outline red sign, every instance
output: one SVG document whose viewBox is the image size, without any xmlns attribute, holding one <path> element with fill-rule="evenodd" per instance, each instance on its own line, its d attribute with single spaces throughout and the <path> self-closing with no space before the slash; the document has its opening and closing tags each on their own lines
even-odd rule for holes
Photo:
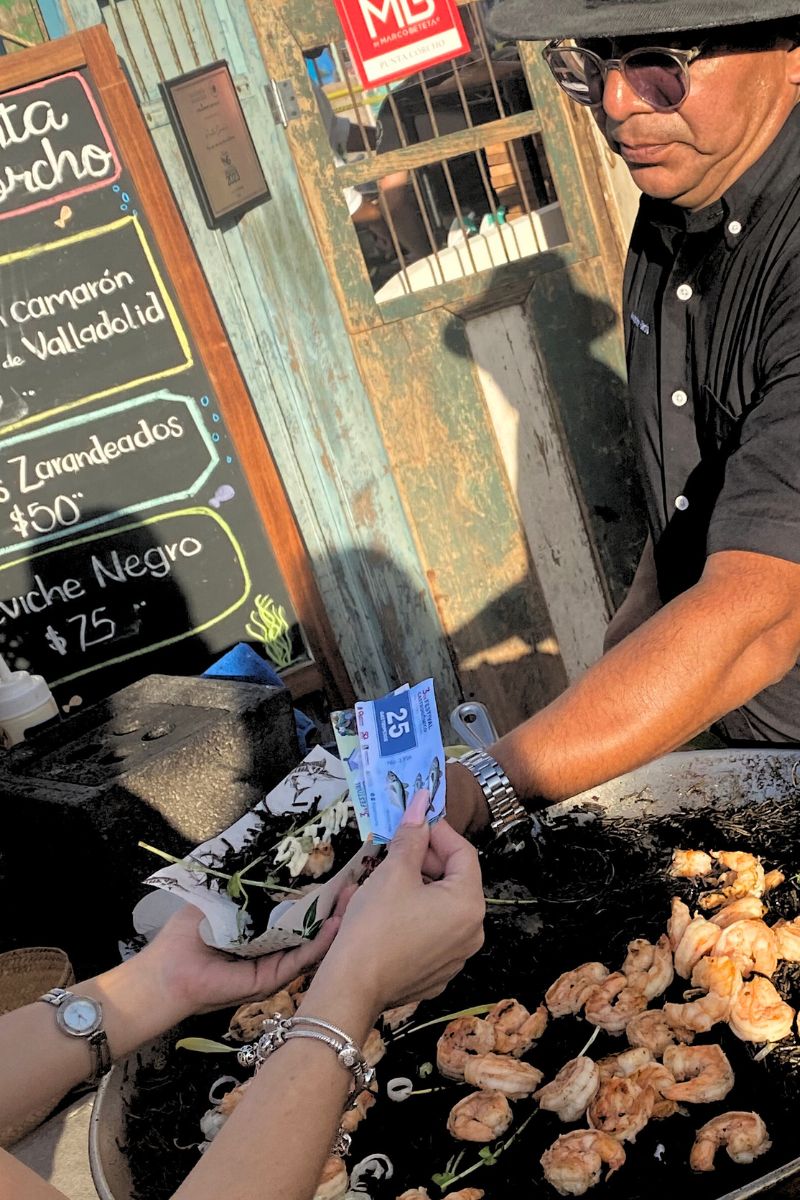
<svg viewBox="0 0 800 1200">
<path fill-rule="evenodd" d="M 468 52 L 470 47 L 454 0 L 334 0 L 359 77 L 365 87 L 372 87 L 392 81 Z"/>
</svg>

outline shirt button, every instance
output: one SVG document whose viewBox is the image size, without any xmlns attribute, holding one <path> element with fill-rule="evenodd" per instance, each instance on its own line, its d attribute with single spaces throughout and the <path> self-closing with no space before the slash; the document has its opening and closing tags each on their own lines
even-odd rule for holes
<svg viewBox="0 0 800 1200">
<path fill-rule="evenodd" d="M 741 223 L 737 220 L 732 220 L 728 225 L 728 232 L 734 236 L 738 236 L 742 231 L 742 227 Z"/>
<path fill-rule="evenodd" d="M 693 296 L 693 290 L 691 286 L 687 284 L 681 284 L 677 289 L 676 294 L 678 299 L 684 302 L 688 301 Z"/>
<path fill-rule="evenodd" d="M 683 495 L 679 495 L 675 501 L 675 507 L 680 511 L 686 511 L 689 506 L 689 502 L 687 498 Z"/>
<path fill-rule="evenodd" d="M 688 400 L 688 395 L 683 389 L 677 389 L 671 396 L 672 403 L 679 408 L 684 406 Z"/>
</svg>

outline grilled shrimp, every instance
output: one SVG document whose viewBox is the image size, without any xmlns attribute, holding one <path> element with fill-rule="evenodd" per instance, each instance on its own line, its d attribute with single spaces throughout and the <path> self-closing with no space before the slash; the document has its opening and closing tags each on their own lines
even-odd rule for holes
<svg viewBox="0 0 800 1200">
<path fill-rule="evenodd" d="M 371 1089 L 363 1089 L 349 1108 L 343 1114 L 340 1121 L 340 1126 L 343 1131 L 352 1135 L 376 1101 L 377 1084 L 373 1082 Z"/>
<path fill-rule="evenodd" d="M 669 1021 L 665 1009 L 652 1009 L 639 1014 L 631 1019 L 626 1026 L 626 1036 L 631 1046 L 647 1048 L 654 1057 L 658 1058 L 662 1056 L 666 1048 L 679 1042 L 689 1043 L 694 1040 L 695 1032 L 676 1020 L 674 1024 Z M 675 1004 L 674 1008 L 682 1007 Z"/>
<path fill-rule="evenodd" d="M 454 1192 L 448 1192 L 448 1200 L 480 1200 L 484 1197 L 485 1193 L 482 1189 L 468 1187 Z M 411 1189 L 401 1194 L 396 1200 L 431 1200 L 428 1192 L 425 1187 Z"/>
<path fill-rule="evenodd" d="M 620 1141 L 633 1141 L 649 1120 L 653 1112 L 656 1096 L 654 1089 L 648 1086 L 642 1086 L 633 1078 L 610 1077 L 602 1081 L 598 1090 L 587 1111 L 588 1122 L 591 1127 L 606 1133 Z"/>
<path fill-rule="evenodd" d="M 725 956 L 732 960 L 739 968 L 743 977 L 747 978 L 754 972 L 767 976 L 772 976 L 777 968 L 778 950 L 776 935 L 762 920 L 747 919 L 734 922 L 722 931 L 718 940 L 711 953 L 712 957 Z"/>
<path fill-rule="evenodd" d="M 621 969 L 632 986 L 643 992 L 648 1001 L 660 996 L 669 986 L 674 979 L 673 958 L 669 938 L 664 933 L 654 945 L 645 939 L 635 939 L 629 943 L 626 957 Z"/>
<path fill-rule="evenodd" d="M 703 958 L 697 963 L 692 973 L 691 985 L 724 997 L 732 1002 L 741 990 L 742 976 L 738 965 L 732 957 L 720 955 Z"/>
<path fill-rule="evenodd" d="M 288 990 L 283 989 L 262 1000 L 242 1005 L 235 1012 L 232 1018 L 226 1035 L 228 1040 L 240 1043 L 250 1042 L 260 1037 L 264 1030 L 264 1022 L 277 1014 L 282 1017 L 291 1017 L 295 1014 L 296 1005 Z"/>
<path fill-rule="evenodd" d="M 696 963 L 713 949 L 721 933 L 718 926 L 698 915 L 690 922 L 682 936 L 674 955 L 674 969 L 684 980 L 689 978 Z"/>
<path fill-rule="evenodd" d="M 723 1099 L 734 1085 L 734 1072 L 722 1048 L 717 1045 L 681 1046 L 669 1048 L 664 1053 L 664 1064 L 674 1076 L 676 1083 L 663 1089 L 662 1095 L 667 1099 L 692 1103 L 709 1103 Z"/>
<path fill-rule="evenodd" d="M 475 1016 L 468 1016 L 455 1019 L 448 1023 L 437 1044 L 436 1062 L 440 1073 L 450 1080 L 463 1081 L 465 1066 L 470 1057 L 491 1053 L 495 1047 L 495 1035 L 493 1026 Z"/>
<path fill-rule="evenodd" d="M 520 1058 L 543 1034 L 548 1020 L 547 1008 L 541 1004 L 532 1015 L 517 999 L 500 1000 L 488 1014 L 484 1020 L 494 1028 L 496 1051 L 501 1054 L 510 1053 Z"/>
<path fill-rule="evenodd" d="M 466 1083 L 483 1090 L 499 1091 L 512 1100 L 531 1095 L 541 1084 L 543 1076 L 542 1072 L 528 1064 L 502 1054 L 489 1053 L 485 1055 L 469 1058 L 464 1067 L 464 1079 Z"/>
<path fill-rule="evenodd" d="M 754 1112 L 731 1111 L 713 1118 L 698 1130 L 690 1156 L 690 1167 L 696 1171 L 714 1171 L 714 1159 L 716 1152 L 721 1146 L 725 1147 L 730 1158 L 737 1164 L 748 1164 L 771 1148 L 767 1129 L 761 1117 Z"/>
<path fill-rule="evenodd" d="M 592 989 L 609 975 L 607 968 L 600 962 L 588 962 L 575 969 L 562 973 L 545 994 L 545 1002 L 553 1018 L 576 1014 L 580 1011 Z"/>
<path fill-rule="evenodd" d="M 653 1056 L 649 1049 L 642 1047 L 636 1047 L 602 1058 L 597 1064 L 601 1081 L 613 1077 L 629 1077 L 641 1068 L 653 1061 Z"/>
<path fill-rule="evenodd" d="M 460 1140 L 483 1143 L 490 1142 L 505 1133 L 512 1121 L 512 1112 L 506 1096 L 498 1091 L 479 1090 L 468 1095 L 455 1105 L 448 1116 L 447 1127 L 452 1136 Z"/>
<path fill-rule="evenodd" d="M 793 962 L 800 962 L 800 918 L 796 918 L 792 921 L 778 920 L 772 928 L 776 940 L 778 955 L 781 960 Z"/>
<path fill-rule="evenodd" d="M 586 1020 L 611 1034 L 617 1035 L 622 1033 L 631 1017 L 647 1008 L 647 998 L 639 988 L 632 986 L 621 971 L 608 976 L 604 982 L 595 986 L 586 1001 L 584 1015 Z"/>
<path fill-rule="evenodd" d="M 726 870 L 721 877 L 719 890 L 708 893 L 700 898 L 699 903 L 700 907 L 706 910 L 719 908 L 746 895 L 754 895 L 759 897 L 763 894 L 765 875 L 760 860 L 754 855 L 739 851 L 715 851 L 711 856 Z"/>
<path fill-rule="evenodd" d="M 680 897 L 674 896 L 671 901 L 671 915 L 667 923 L 667 933 L 673 953 L 677 950 L 681 940 L 692 919 L 690 909 Z"/>
<path fill-rule="evenodd" d="M 386 1044 L 377 1028 L 372 1028 L 362 1046 L 362 1054 L 369 1067 L 375 1067 L 382 1059 L 386 1052 Z"/>
<path fill-rule="evenodd" d="M 723 930 L 735 922 L 746 919 L 753 919 L 757 920 L 764 916 L 767 910 L 761 899 L 753 895 L 747 895 L 726 905 L 716 913 L 710 919 Z"/>
<path fill-rule="evenodd" d="M 381 1022 L 384 1029 L 388 1029 L 393 1032 L 398 1029 L 409 1020 L 411 1019 L 419 1005 L 417 1001 L 406 1004 L 400 1005 L 384 1011 L 381 1015 Z"/>
<path fill-rule="evenodd" d="M 341 1200 L 346 1195 L 349 1185 L 349 1178 L 347 1170 L 341 1157 L 331 1156 L 325 1162 L 321 1176 L 314 1193 L 313 1200 Z"/>
<path fill-rule="evenodd" d="M 717 1023 L 728 1019 L 731 1003 L 742 987 L 742 979 L 738 966 L 728 957 L 705 957 L 700 959 L 693 969 L 691 980 L 693 987 L 703 989 L 706 994 L 685 1004 L 669 1003 L 663 1007 L 668 1020 L 684 1026 L 698 1033 L 707 1032 Z"/>
<path fill-rule="evenodd" d="M 665 1098 L 664 1089 L 673 1086 L 676 1082 L 674 1076 L 663 1063 L 651 1062 L 638 1070 L 631 1078 L 641 1087 L 648 1087 L 653 1090 L 655 1098 L 652 1113 L 653 1119 L 659 1120 L 671 1117 L 679 1109 L 676 1101 Z"/>
<path fill-rule="evenodd" d="M 732 1004 L 729 1017 L 730 1027 L 741 1040 L 756 1042 L 779 1041 L 791 1031 L 795 1011 L 783 1001 L 772 983 L 763 977 L 756 976 L 746 982 Z"/>
<path fill-rule="evenodd" d="M 579 1120 L 596 1094 L 600 1081 L 599 1069 L 596 1063 L 588 1057 L 581 1056 L 567 1062 L 559 1071 L 554 1079 L 536 1092 L 535 1097 L 543 1109 L 555 1112 L 565 1124 Z"/>
<path fill-rule="evenodd" d="M 667 1020 L 676 1026 L 691 1030 L 693 1034 L 708 1032 L 715 1024 L 727 1020 L 730 1010 L 730 1000 L 718 993 L 711 992 L 695 1000 L 682 1004 L 671 1002 L 665 1003 L 664 1010 Z"/>
<path fill-rule="evenodd" d="M 676 849 L 673 853 L 671 865 L 669 871 L 670 876 L 678 878 L 693 878 L 710 874 L 713 864 L 711 856 L 704 851 Z"/>
<path fill-rule="evenodd" d="M 625 1152 L 621 1144 L 609 1135 L 597 1130 L 576 1130 L 560 1136 L 542 1156 L 540 1161 L 547 1181 L 562 1195 L 581 1196 L 600 1181 L 603 1164 L 607 1166 L 606 1180 L 625 1163 Z"/>
</svg>

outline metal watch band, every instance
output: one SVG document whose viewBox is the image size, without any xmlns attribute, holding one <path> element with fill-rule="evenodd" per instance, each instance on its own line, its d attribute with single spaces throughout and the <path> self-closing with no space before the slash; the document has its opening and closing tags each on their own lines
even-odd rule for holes
<svg viewBox="0 0 800 1200">
<path fill-rule="evenodd" d="M 475 749 L 458 760 L 476 779 L 482 790 L 491 814 L 490 826 L 495 836 L 500 837 L 522 823 L 530 821 L 530 816 L 521 803 L 507 776 L 498 762 L 485 751 Z"/>
<path fill-rule="evenodd" d="M 102 1026 L 89 1033 L 83 1034 L 67 1030 L 59 1023 L 59 1028 L 69 1036 L 85 1039 L 90 1049 L 93 1065 L 93 1069 L 88 1081 L 92 1085 L 96 1084 L 110 1069 L 112 1065 L 112 1058 L 106 1033 Z M 46 1003 L 58 1008 L 68 1000 L 84 998 L 63 988 L 53 988 L 38 999 Z M 93 998 L 86 998 L 92 1000 L 99 1010 L 102 1019 L 102 1006 Z"/>
</svg>

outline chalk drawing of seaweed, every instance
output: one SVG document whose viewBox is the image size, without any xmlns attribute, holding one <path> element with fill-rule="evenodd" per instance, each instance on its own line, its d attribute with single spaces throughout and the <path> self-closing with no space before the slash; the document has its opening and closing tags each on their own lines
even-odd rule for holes
<svg viewBox="0 0 800 1200">
<path fill-rule="evenodd" d="M 245 628 L 248 636 L 262 643 L 267 656 L 278 670 L 288 667 L 293 659 L 291 634 L 284 607 L 277 605 L 271 596 L 258 594 L 254 599 L 255 607 L 250 614 L 250 619 Z"/>
</svg>

